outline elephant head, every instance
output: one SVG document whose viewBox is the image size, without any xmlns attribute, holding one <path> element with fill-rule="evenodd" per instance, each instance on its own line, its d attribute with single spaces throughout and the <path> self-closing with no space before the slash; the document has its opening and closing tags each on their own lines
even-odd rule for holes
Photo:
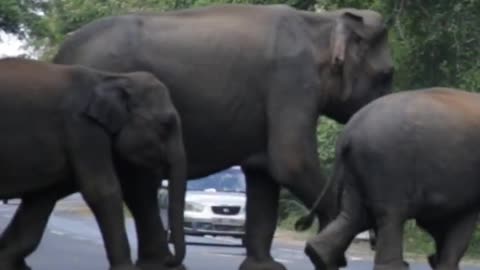
<svg viewBox="0 0 480 270">
<path fill-rule="evenodd" d="M 105 129 L 112 137 L 112 148 L 116 158 L 128 163 L 141 170 L 150 170 L 163 174 L 168 171 L 169 184 L 169 215 L 171 231 L 171 236 L 175 249 L 175 254 L 168 263 L 172 265 L 179 265 L 185 257 L 185 238 L 183 226 L 184 210 L 186 187 L 186 156 L 183 141 L 183 137 L 180 117 L 171 100 L 167 87 L 149 73 L 143 72 L 133 72 L 135 73 L 119 74 L 102 73 L 84 108 L 84 112 L 87 116 Z"/>
<path fill-rule="evenodd" d="M 346 123 L 353 114 L 369 102 L 392 91 L 393 63 L 388 42 L 388 30 L 381 15 L 373 11 L 367 10 L 343 9 L 331 12 L 330 17 L 331 25 L 329 39 L 329 57 L 324 57 L 328 62 L 327 67 L 328 77 L 332 78 L 329 84 L 329 99 L 323 112 L 327 116 L 341 123 Z"/>
<path fill-rule="evenodd" d="M 392 58 L 388 42 L 388 28 L 381 15 L 371 10 L 341 9 L 333 11 L 307 16 L 308 20 L 319 28 L 319 21 L 321 26 L 330 25 L 324 28 L 328 30 L 329 36 L 322 32 L 319 40 L 323 41 L 325 36 L 329 37 L 326 43 L 320 41 L 322 50 L 319 54 L 320 72 L 326 89 L 327 97 L 321 112 L 327 116 L 341 123 L 345 123 L 360 109 L 371 101 L 392 91 L 392 84 L 394 71 Z M 326 195 L 333 190 L 337 193 L 338 187 L 332 187 L 331 177 L 329 178 L 308 214 L 297 221 L 295 228 L 301 232 L 312 225 L 317 209 Z M 336 202 L 330 211 L 334 212 L 338 210 L 339 202 Z"/>
</svg>

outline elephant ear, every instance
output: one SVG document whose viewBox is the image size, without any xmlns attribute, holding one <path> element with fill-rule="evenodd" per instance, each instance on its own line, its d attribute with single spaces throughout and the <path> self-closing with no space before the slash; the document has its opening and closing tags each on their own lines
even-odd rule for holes
<svg viewBox="0 0 480 270">
<path fill-rule="evenodd" d="M 351 12 L 347 11 L 340 15 L 332 31 L 330 39 L 330 44 L 331 58 L 330 60 L 333 71 L 342 75 L 344 82 L 342 100 L 346 99 L 351 95 L 352 89 L 351 67 L 345 65 L 348 46 L 351 46 L 350 42 L 359 38 L 366 38 L 367 33 L 365 29 L 366 28 L 362 17 Z"/>
<path fill-rule="evenodd" d="M 84 109 L 84 114 L 99 124 L 111 134 L 114 135 L 118 133 L 126 123 L 128 120 L 129 115 L 128 102 L 129 96 L 127 82 L 126 78 L 115 78 L 113 79 L 108 79 L 99 83 L 93 90 Z"/>
</svg>

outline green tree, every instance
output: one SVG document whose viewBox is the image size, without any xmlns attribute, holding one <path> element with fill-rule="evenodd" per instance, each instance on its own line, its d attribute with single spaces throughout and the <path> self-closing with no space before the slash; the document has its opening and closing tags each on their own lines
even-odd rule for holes
<svg viewBox="0 0 480 270">
<path fill-rule="evenodd" d="M 34 0 L 2 0 L 0 3 L 0 30 L 9 33 L 16 34 L 20 37 L 25 37 L 30 31 L 34 31 L 38 29 L 37 22 L 42 11 L 46 6 L 44 1 Z"/>
<path fill-rule="evenodd" d="M 477 13 L 480 9 L 480 0 L 460 0 L 456 1 L 446 0 L 432 0 L 422 1 L 398 0 L 319 0 L 320 4 L 327 8 L 335 8 L 347 6 L 361 8 L 370 8 L 381 12 L 385 17 L 393 19 L 393 26 L 390 37 L 395 59 L 396 72 L 395 77 L 395 85 L 397 89 L 409 89 L 434 86 L 442 86 L 455 87 L 473 91 L 480 91 L 480 27 L 480 17 Z"/>
</svg>

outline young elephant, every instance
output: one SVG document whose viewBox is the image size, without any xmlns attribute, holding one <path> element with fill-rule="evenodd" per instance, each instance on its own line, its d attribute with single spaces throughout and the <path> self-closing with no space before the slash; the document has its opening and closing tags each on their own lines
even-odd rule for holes
<svg viewBox="0 0 480 270">
<path fill-rule="evenodd" d="M 436 253 L 428 258 L 433 269 L 458 269 L 459 262 L 467 247 L 475 226 L 480 208 L 480 153 L 477 149 L 480 145 L 480 95 L 459 90 L 443 88 L 433 88 L 392 94 L 374 101 L 362 109 L 349 121 L 339 139 L 336 151 L 337 157 L 333 179 L 334 183 L 343 186 L 340 215 L 306 245 L 306 252 L 320 269 L 334 268 L 336 259 L 343 254 L 357 233 L 373 227 L 377 235 L 375 263 L 375 270 L 408 269 L 408 264 L 404 263 L 402 252 L 403 228 L 406 220 L 412 218 L 435 239 Z"/>
<path fill-rule="evenodd" d="M 173 260 L 183 260 L 185 249 L 183 226 L 183 213 L 186 179 L 186 162 L 179 116 L 170 99 L 167 88 L 149 73 L 143 72 L 120 74 L 101 72 L 84 67 L 55 65 L 30 60 L 8 58 L 0 60 L 0 185 L 0 198 L 20 197 L 22 202 L 13 220 L 0 239 L 0 269 L 5 270 L 29 269 L 23 259 L 37 247 L 49 215 L 57 200 L 79 190 L 96 217 L 102 233 L 111 269 L 119 270 L 136 269 L 132 264 L 125 228 L 121 188 L 118 178 L 126 175 L 134 177 L 136 173 L 148 173 L 160 176 L 168 176 L 171 182 L 170 217 L 174 221 L 171 227 L 176 256 Z M 131 183 L 135 178 L 125 179 Z M 143 185 L 141 181 L 133 184 Z"/>
</svg>

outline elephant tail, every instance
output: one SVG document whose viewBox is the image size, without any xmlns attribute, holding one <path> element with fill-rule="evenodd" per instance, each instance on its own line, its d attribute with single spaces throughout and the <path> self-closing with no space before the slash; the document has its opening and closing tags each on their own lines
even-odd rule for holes
<svg viewBox="0 0 480 270">
<path fill-rule="evenodd" d="M 304 231 L 311 227 L 315 219 L 316 213 L 316 211 L 330 186 L 332 181 L 333 177 L 329 177 L 322 190 L 320 194 L 317 198 L 308 214 L 305 215 L 301 217 L 296 221 L 295 226 L 295 230 L 298 231 Z"/>
<path fill-rule="evenodd" d="M 334 174 L 328 178 L 320 194 L 315 201 L 312 206 L 308 214 L 301 217 L 296 221 L 295 226 L 295 231 L 304 231 L 311 227 L 315 219 L 317 209 L 318 209 L 328 191 L 331 187 L 333 182 L 337 182 L 337 180 L 340 175 L 343 168 L 342 164 L 348 153 L 350 149 L 350 144 L 344 141 L 344 143 L 338 145 L 336 153 L 339 153 L 335 159 L 334 170 Z M 341 183 L 337 183 L 339 188 Z M 334 198 L 339 201 L 339 197 Z M 338 201 L 335 205 L 339 205 Z"/>
</svg>

